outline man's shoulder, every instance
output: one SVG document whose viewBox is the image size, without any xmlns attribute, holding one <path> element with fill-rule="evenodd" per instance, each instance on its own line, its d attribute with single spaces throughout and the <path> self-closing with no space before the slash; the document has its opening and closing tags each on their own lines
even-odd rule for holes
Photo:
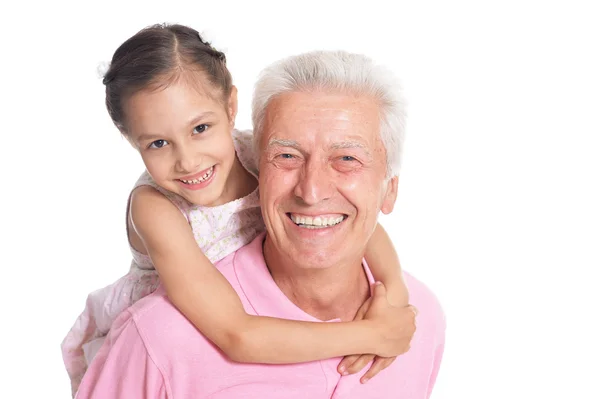
<svg viewBox="0 0 600 399">
<path fill-rule="evenodd" d="M 131 306 L 127 311 L 130 315 L 130 318 L 137 324 L 142 324 L 148 320 L 156 318 L 159 313 L 162 316 L 167 315 L 172 311 L 177 309 L 173 305 L 169 300 L 164 288 L 161 283 L 158 287 L 155 292 L 141 299 Z"/>
<path fill-rule="evenodd" d="M 166 317 L 174 317 L 178 318 L 182 316 L 179 311 L 168 298 L 165 288 L 161 283 L 155 292 L 143 298 L 131 306 L 128 310 L 132 318 L 137 324 L 142 325 L 149 320 L 160 318 L 162 321 Z M 234 277 L 233 268 L 233 263 L 237 251 L 215 263 L 215 267 L 229 280 Z"/>
<path fill-rule="evenodd" d="M 404 271 L 404 277 L 409 293 L 410 303 L 418 309 L 419 319 L 421 323 L 425 322 L 429 325 L 431 323 L 445 325 L 445 315 L 441 304 L 438 298 L 432 290 L 427 285 L 410 274 Z"/>
</svg>

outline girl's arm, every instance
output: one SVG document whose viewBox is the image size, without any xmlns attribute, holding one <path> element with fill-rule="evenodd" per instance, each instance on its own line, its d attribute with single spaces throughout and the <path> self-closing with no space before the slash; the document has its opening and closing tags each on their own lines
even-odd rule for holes
<svg viewBox="0 0 600 399">
<path fill-rule="evenodd" d="M 163 195 L 151 187 L 143 186 L 134 190 L 131 200 L 130 215 L 132 225 L 152 260 L 171 301 L 204 335 L 234 361 L 260 363 L 293 363 L 310 361 L 358 353 L 373 353 L 384 356 L 395 356 L 403 351 L 397 340 L 398 331 L 403 328 L 397 308 L 390 306 L 384 296 L 378 303 L 383 310 L 374 317 L 358 321 L 339 323 L 313 323 L 249 315 L 245 311 L 238 296 L 227 280 L 205 256 L 197 244 L 187 221 L 178 209 Z"/>
<path fill-rule="evenodd" d="M 367 245 L 365 258 L 374 276 L 375 280 L 383 282 L 386 288 L 389 302 L 394 306 L 403 307 L 409 305 L 409 296 L 407 288 L 403 278 L 399 259 L 392 242 L 388 235 L 379 222 Z"/>
<path fill-rule="evenodd" d="M 383 282 L 387 290 L 387 299 L 392 305 L 403 308 L 408 306 L 409 296 L 402 274 L 400 263 L 392 242 L 382 226 L 378 223 L 375 230 L 368 243 L 365 255 L 366 260 L 374 276 L 375 280 Z M 383 358 L 367 354 L 346 356 L 338 366 L 338 372 L 351 374 L 362 370 L 370 361 L 374 362 L 361 379 L 361 383 L 365 383 L 371 378 L 394 362 L 395 357 Z M 404 337 L 397 337 L 406 341 L 406 348 L 408 348 L 413 335 L 414 331 L 407 327 Z M 354 320 L 360 320 L 364 316 L 366 309 L 361 309 Z M 411 307 L 415 312 L 417 310 Z"/>
</svg>

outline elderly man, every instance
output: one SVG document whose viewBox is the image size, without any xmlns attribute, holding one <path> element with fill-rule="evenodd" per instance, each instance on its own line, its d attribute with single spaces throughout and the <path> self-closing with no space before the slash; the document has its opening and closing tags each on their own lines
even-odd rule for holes
<svg viewBox="0 0 600 399">
<path fill-rule="evenodd" d="M 341 52 L 315 52 L 289 58 L 266 68 L 257 84 L 253 106 L 256 145 L 259 163 L 260 204 L 267 232 L 215 265 L 238 293 L 247 313 L 316 322 L 351 320 L 369 295 L 373 277 L 363 259 L 367 243 L 375 228 L 379 212 L 390 213 L 393 208 L 397 192 L 397 179 L 403 130 L 403 109 L 392 78 L 365 57 Z M 171 304 L 162 288 L 133 306 L 116 321 L 103 349 L 89 369 L 81 385 L 78 397 L 169 398 L 428 398 L 435 381 L 443 352 L 445 328 L 444 316 L 436 299 L 424 285 L 406 274 L 412 303 L 418 308 L 417 327 L 410 350 L 366 384 L 360 383 L 360 374 L 341 376 L 337 369 L 340 358 L 290 365 L 258 365 L 231 362 L 203 336 Z"/>
</svg>

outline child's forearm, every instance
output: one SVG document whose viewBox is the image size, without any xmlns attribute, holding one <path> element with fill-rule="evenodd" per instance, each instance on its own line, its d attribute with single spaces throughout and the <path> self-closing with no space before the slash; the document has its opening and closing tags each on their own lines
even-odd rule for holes
<svg viewBox="0 0 600 399">
<path fill-rule="evenodd" d="M 374 327 L 366 320 L 350 322 L 307 322 L 248 315 L 235 341 L 230 342 L 231 347 L 224 350 L 232 360 L 240 362 L 278 364 L 306 362 L 354 354 L 375 353 L 378 342 Z"/>
<path fill-rule="evenodd" d="M 180 283 L 177 290 L 171 290 L 170 300 L 203 334 L 217 346 L 232 360 L 239 362 L 277 364 L 306 362 L 353 354 L 373 353 L 378 354 L 384 347 L 388 348 L 389 344 L 381 334 L 381 323 L 365 320 L 350 322 L 307 322 L 252 315 L 246 313 L 239 298 L 220 273 L 214 269 L 220 275 L 211 277 L 212 284 L 208 286 L 201 282 L 208 280 L 199 278 L 189 279 L 183 288 Z M 218 298 L 217 302 L 209 299 Z"/>
<path fill-rule="evenodd" d="M 365 254 L 365 258 L 376 280 L 383 282 L 387 289 L 387 294 L 389 302 L 396 306 L 407 306 L 409 300 L 407 288 L 404 281 L 398 255 L 395 250 L 392 242 L 388 235 L 380 224 L 378 224 L 370 240 L 369 240 Z"/>
</svg>

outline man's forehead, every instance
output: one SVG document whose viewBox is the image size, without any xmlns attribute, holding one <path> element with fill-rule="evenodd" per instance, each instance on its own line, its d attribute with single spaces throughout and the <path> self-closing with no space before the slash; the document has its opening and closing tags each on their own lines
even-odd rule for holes
<svg viewBox="0 0 600 399">
<path fill-rule="evenodd" d="M 267 119 L 272 122 L 285 123 L 292 119 L 299 118 L 305 121 L 322 118 L 332 121 L 349 121 L 356 122 L 358 118 L 366 123 L 372 123 L 379 118 L 379 103 L 371 95 L 321 91 L 295 92 L 280 93 L 267 104 L 265 112 Z"/>
<path fill-rule="evenodd" d="M 378 146 L 380 125 L 379 108 L 370 96 L 358 96 L 347 94 L 320 92 L 291 92 L 280 95 L 267 106 L 263 135 L 267 139 L 262 142 L 268 147 L 281 146 L 299 148 L 303 146 L 307 147 L 315 144 L 322 148 L 335 149 L 355 148 L 367 150 Z"/>
</svg>

